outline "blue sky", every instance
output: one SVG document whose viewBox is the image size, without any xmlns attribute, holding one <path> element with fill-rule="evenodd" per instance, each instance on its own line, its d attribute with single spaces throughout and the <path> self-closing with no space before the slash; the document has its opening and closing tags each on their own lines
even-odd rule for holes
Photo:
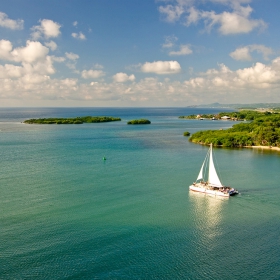
<svg viewBox="0 0 280 280">
<path fill-rule="evenodd" d="M 131 106 L 137 107 L 150 106 L 185 106 L 217 102 L 229 103 L 280 102 L 280 53 L 279 38 L 280 22 L 279 18 L 280 2 L 276 0 L 114 0 L 71 1 L 60 0 L 10 0 L 0 2 L 0 107 L 21 106 Z"/>
</svg>

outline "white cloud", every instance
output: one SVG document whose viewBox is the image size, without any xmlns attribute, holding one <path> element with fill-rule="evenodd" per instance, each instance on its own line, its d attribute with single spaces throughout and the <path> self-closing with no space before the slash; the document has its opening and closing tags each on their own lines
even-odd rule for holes
<svg viewBox="0 0 280 280">
<path fill-rule="evenodd" d="M 165 74 L 173 74 L 178 73 L 181 71 L 181 67 L 179 63 L 176 61 L 157 61 L 150 63 L 151 62 L 147 62 L 143 65 L 141 67 L 142 72 L 148 73 Z"/>
<path fill-rule="evenodd" d="M 18 62 L 23 62 L 32 63 L 45 60 L 47 55 L 49 51 L 49 49 L 41 44 L 40 42 L 30 41 L 28 40 L 25 47 L 21 47 L 13 49 L 12 43 L 10 41 L 4 40 L 0 40 L 0 59 Z"/>
<path fill-rule="evenodd" d="M 235 81 L 236 81 L 241 85 L 247 84 L 253 85 L 256 87 L 265 87 L 272 84 L 272 83 L 279 82 L 280 78 L 279 73 L 276 72 L 271 66 L 267 66 L 261 63 L 256 63 L 255 65 L 249 68 L 240 69 L 236 71 L 236 76 Z"/>
<path fill-rule="evenodd" d="M 194 52 L 190 49 L 190 45 L 182 45 L 181 44 L 180 49 L 179 51 L 171 51 L 170 50 L 169 55 L 179 55 L 177 56 L 183 55 L 187 55 L 192 53 Z"/>
<path fill-rule="evenodd" d="M 175 43 L 178 39 L 176 36 L 172 35 L 173 36 L 167 36 L 165 39 L 165 43 L 161 46 L 164 48 L 171 48 L 173 47 Z"/>
<path fill-rule="evenodd" d="M 36 26 L 34 26 L 30 29 L 33 31 L 31 35 L 34 40 L 38 39 L 44 36 L 46 38 L 57 37 L 61 34 L 60 30 L 61 26 L 60 24 L 48 19 L 44 19 L 39 21 L 40 23 L 40 25 Z"/>
<path fill-rule="evenodd" d="M 54 74 L 55 72 L 55 68 L 53 66 L 53 61 L 52 57 L 48 56 L 43 60 L 36 62 L 38 63 L 33 64 L 33 67 L 32 72 L 37 73 L 42 75 L 49 74 Z M 25 66 L 24 63 L 23 66 Z"/>
<path fill-rule="evenodd" d="M 240 14 L 236 12 L 224 12 L 220 14 L 216 14 L 214 11 L 208 12 L 202 12 L 200 17 L 206 20 L 206 27 L 209 31 L 215 25 L 220 25 L 219 30 L 221 34 L 226 35 L 242 33 L 247 33 L 251 32 L 254 28 L 265 28 L 266 26 L 263 20 L 254 20 L 248 18 L 252 10 L 249 6 L 249 9 Z"/>
<path fill-rule="evenodd" d="M 241 47 L 230 53 L 230 55 L 233 59 L 237 60 L 246 61 L 246 60 L 248 61 L 252 60 L 252 56 L 251 58 L 249 47 Z"/>
<path fill-rule="evenodd" d="M 211 2 L 215 3 L 215 2 L 217 3 L 230 5 L 234 5 L 247 4 L 252 2 L 252 0 L 211 0 Z"/>
<path fill-rule="evenodd" d="M 168 5 L 164 7 L 162 6 L 159 7 L 159 12 L 165 15 L 166 17 L 166 21 L 171 22 L 173 22 L 179 20 L 181 16 L 184 12 L 184 8 L 181 6 L 174 5 L 176 6 L 170 5 Z"/>
<path fill-rule="evenodd" d="M 60 62 L 58 63 L 63 62 L 65 61 L 65 57 L 61 57 L 51 56 L 52 60 L 56 62 Z"/>
<path fill-rule="evenodd" d="M 65 54 L 68 59 L 71 60 L 77 60 L 79 57 L 80 56 L 71 52 L 68 53 L 67 51 Z"/>
<path fill-rule="evenodd" d="M 133 74 L 129 76 L 125 73 L 119 72 L 121 73 L 118 73 L 113 76 L 113 80 L 116 82 L 122 83 L 123 82 L 129 81 L 133 81 L 135 80 L 135 76 Z"/>
<path fill-rule="evenodd" d="M 74 38 L 82 40 L 86 40 L 86 36 L 81 32 L 77 33 L 73 33 L 70 35 Z"/>
<path fill-rule="evenodd" d="M 196 9 L 193 7 L 191 7 L 188 11 L 189 15 L 188 13 L 186 24 L 188 26 L 192 24 L 195 24 L 200 20 L 201 16 L 200 12 Z"/>
<path fill-rule="evenodd" d="M 49 41 L 51 42 L 45 42 L 45 46 L 46 46 L 52 50 L 53 51 L 57 49 L 57 44 L 53 41 Z"/>
<path fill-rule="evenodd" d="M 2 90 L 2 96 L 7 94 L 11 94 L 17 98 L 22 94 L 25 96 L 35 87 L 38 91 L 38 85 L 41 90 L 44 86 L 44 83 L 50 81 L 50 75 L 55 73 L 55 69 L 53 66 L 53 61 L 55 61 L 55 57 L 48 56 L 49 49 L 41 44 L 40 42 L 28 41 L 26 42 L 26 46 L 19 47 L 14 49 L 10 41 L 4 40 L 0 40 L 0 59 L 4 59 L 16 63 L 21 63 L 21 66 L 10 64 L 0 65 L 0 85 L 3 86 Z"/>
<path fill-rule="evenodd" d="M 24 21 L 22 20 L 13 20 L 8 18 L 7 14 L 0 12 L 0 26 L 3 27 L 8 28 L 14 30 L 19 30 L 23 29 Z"/>
<path fill-rule="evenodd" d="M 23 67 L 19 66 L 17 66 L 10 64 L 6 64 L 3 66 L 4 65 L 0 65 L 0 77 L 1 79 L 10 78 L 18 78 L 22 76 L 24 71 Z"/>
<path fill-rule="evenodd" d="M 267 47 L 263 45 L 259 45 L 255 44 L 254 45 L 250 45 L 239 48 L 238 48 L 234 51 L 230 53 L 230 55 L 233 59 L 238 60 L 252 60 L 252 58 L 251 53 L 255 51 L 262 54 L 264 59 L 268 61 L 269 55 L 273 54 L 273 53 L 272 49 Z"/>
<path fill-rule="evenodd" d="M 73 23 L 73 26 L 77 26 L 78 24 L 77 20 L 76 22 L 75 20 Z"/>
<path fill-rule="evenodd" d="M 185 25 L 189 26 L 192 24 L 196 24 L 203 19 L 205 26 L 206 30 L 210 31 L 214 26 L 217 26 L 220 33 L 224 35 L 236 34 L 243 33 L 248 33 L 256 29 L 262 29 L 266 28 L 267 24 L 263 20 L 259 19 L 255 19 L 249 18 L 253 10 L 249 5 L 245 6 L 241 6 L 252 1 L 242 0 L 231 1 L 227 0 L 209 0 L 212 2 L 218 4 L 222 4 L 231 8 L 233 12 L 227 11 L 229 10 L 219 13 L 212 11 L 198 10 L 194 5 L 204 3 L 203 1 L 192 1 L 178 0 L 172 2 L 175 4 L 169 4 L 165 6 L 159 6 L 159 12 L 165 16 L 168 22 L 176 22 L 184 16 L 186 18 Z"/>
<path fill-rule="evenodd" d="M 81 75 L 84 79 L 95 78 L 99 78 L 105 75 L 105 73 L 101 70 L 94 70 L 90 69 L 92 70 L 83 70 L 81 74 Z"/>
<path fill-rule="evenodd" d="M 48 48 L 44 46 L 39 42 L 30 41 L 28 40 L 25 47 L 22 47 L 14 49 L 11 53 L 11 54 L 14 59 L 14 61 L 22 62 L 33 63 L 36 61 L 43 60 L 45 59 L 49 51 L 49 49 Z"/>
<path fill-rule="evenodd" d="M 0 59 L 5 60 L 12 60 L 12 57 L 11 52 L 13 47 L 11 42 L 7 40 L 0 40 Z"/>
<path fill-rule="evenodd" d="M 227 67 L 225 65 L 221 64 L 219 69 L 210 69 L 206 72 L 195 78 L 185 81 L 185 85 L 190 89 L 197 90 L 199 89 L 201 92 L 206 91 L 210 94 L 216 91 L 217 92 L 223 91 L 232 94 L 233 97 L 235 93 L 236 94 L 240 94 L 240 99 L 243 94 L 254 90 L 269 89 L 280 88 L 280 58 L 278 58 L 273 61 L 271 65 L 266 65 L 258 62 L 251 67 L 235 70 L 237 71 L 232 71 Z M 261 90 L 258 94 L 262 94 Z"/>
<path fill-rule="evenodd" d="M 270 55 L 273 54 L 273 50 L 270 48 L 263 45 L 259 45 L 255 44 L 254 45 L 250 45 L 250 46 L 251 51 L 257 51 L 257 52 L 262 54 L 264 59 L 267 60 L 268 60 Z"/>
<path fill-rule="evenodd" d="M 234 71 L 222 64 L 217 68 L 209 70 L 183 82 L 148 77 L 132 83 L 117 82 L 107 83 L 103 81 L 97 82 L 92 81 L 84 83 L 80 82 L 76 79 L 63 79 L 65 80 L 52 79 L 49 75 L 40 73 L 38 67 L 36 68 L 26 62 L 23 66 L 18 66 L 7 64 L 0 66 L 0 97 L 5 98 L 26 99 L 51 100 L 58 99 L 65 100 L 62 102 L 69 102 L 72 100 L 79 101 L 83 104 L 115 105 L 120 104 L 144 106 L 146 105 L 159 106 L 159 104 L 163 106 L 171 105 L 181 106 L 184 104 L 203 104 L 218 101 L 221 103 L 233 103 L 238 99 L 245 103 L 253 99 L 264 103 L 268 95 L 272 98 L 279 99 L 280 79 L 280 56 L 269 64 L 257 63 L 247 68 L 239 69 Z M 83 71 L 84 76 L 90 78 L 99 76 L 94 70 Z M 94 103 L 85 103 L 90 100 Z"/>
</svg>

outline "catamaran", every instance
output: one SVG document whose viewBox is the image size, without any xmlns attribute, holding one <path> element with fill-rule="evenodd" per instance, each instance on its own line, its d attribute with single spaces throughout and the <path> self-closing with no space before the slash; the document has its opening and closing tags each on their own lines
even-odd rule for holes
<svg viewBox="0 0 280 280">
<path fill-rule="evenodd" d="M 189 189 L 193 191 L 205 193 L 207 194 L 228 197 L 239 193 L 237 190 L 233 188 L 225 186 L 223 186 L 219 178 L 214 165 L 213 157 L 212 144 L 211 144 L 204 161 L 201 168 L 198 176 L 196 180 L 193 184 L 189 186 Z M 207 167 L 208 169 L 208 180 L 206 181 L 205 182 L 204 175 L 207 171 Z"/>
</svg>

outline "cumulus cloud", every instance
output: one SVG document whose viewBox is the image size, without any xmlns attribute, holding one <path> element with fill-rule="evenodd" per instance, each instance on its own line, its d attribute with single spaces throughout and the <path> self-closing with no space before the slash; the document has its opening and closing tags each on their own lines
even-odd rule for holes
<svg viewBox="0 0 280 280">
<path fill-rule="evenodd" d="M 96 79 L 94 78 L 99 78 L 105 75 L 105 73 L 101 70 L 94 70 L 90 69 L 92 70 L 83 70 L 81 74 L 82 78 L 87 79 L 92 78 Z"/>
<path fill-rule="evenodd" d="M 49 41 L 51 42 L 46 42 L 45 45 L 46 46 L 52 50 L 53 51 L 57 49 L 57 44 L 53 41 Z"/>
<path fill-rule="evenodd" d="M 86 40 L 86 36 L 81 32 L 77 33 L 72 33 L 71 35 L 73 38 L 82 40 Z"/>
<path fill-rule="evenodd" d="M 251 32 L 254 28 L 264 28 L 267 26 L 263 20 L 255 20 L 248 18 L 252 10 L 249 6 L 243 9 L 241 13 L 233 12 L 232 13 L 228 12 L 224 12 L 220 14 L 216 14 L 214 11 L 208 12 L 201 12 L 201 18 L 205 19 L 206 23 L 206 27 L 209 31 L 215 25 L 219 25 L 218 29 L 221 34 L 226 35 L 242 33 L 247 33 Z"/>
<path fill-rule="evenodd" d="M 254 84 L 257 87 L 266 87 L 270 84 L 277 82 L 279 82 L 280 77 L 278 73 L 271 66 L 267 66 L 261 63 L 257 63 L 253 66 L 248 68 L 240 69 L 236 71 L 236 76 L 235 81 L 236 81 L 241 85 L 246 85 L 250 84 L 250 85 Z"/>
<path fill-rule="evenodd" d="M 181 44 L 180 49 L 179 51 L 171 51 L 170 50 L 169 55 L 178 55 L 176 56 L 187 55 L 193 53 L 193 52 L 190 47 L 190 45 L 182 45 Z"/>
<path fill-rule="evenodd" d="M 0 59 L 5 60 L 11 60 L 13 59 L 11 53 L 13 47 L 11 42 L 7 40 L 0 40 Z"/>
<path fill-rule="evenodd" d="M 273 53 L 272 49 L 267 47 L 263 45 L 258 45 L 254 44 L 256 45 L 250 45 L 238 48 L 234 51 L 230 53 L 230 55 L 233 59 L 237 60 L 246 61 L 252 60 L 252 58 L 251 53 L 255 51 L 258 53 L 262 54 L 264 59 L 267 60 L 269 59 L 269 55 L 273 54 Z"/>
<path fill-rule="evenodd" d="M 40 42 L 32 41 L 27 41 L 25 46 L 19 47 L 13 49 L 12 42 L 5 40 L 0 40 L 0 58 L 5 60 L 11 62 L 4 65 L 0 65 L 0 82 L 2 87 L 3 85 L 3 90 L 12 91 L 15 95 L 19 92 L 23 92 L 31 90 L 33 84 L 39 84 L 50 80 L 50 75 L 55 74 L 55 69 L 53 65 L 53 62 L 56 58 L 48 55 L 49 49 L 45 46 L 43 46 Z M 11 63 L 19 63 L 22 65 L 15 65 Z"/>
<path fill-rule="evenodd" d="M 53 37 L 57 37 L 61 34 L 60 30 L 61 26 L 60 24 L 48 19 L 44 19 L 39 21 L 40 23 L 40 25 L 36 26 L 34 26 L 30 29 L 34 32 L 31 33 L 32 38 L 36 40 L 42 37 L 44 37 L 47 39 Z"/>
<path fill-rule="evenodd" d="M 241 47 L 230 53 L 230 55 L 233 59 L 237 60 L 246 61 L 246 60 L 248 61 L 252 60 L 252 56 L 251 58 L 249 47 Z"/>
<path fill-rule="evenodd" d="M 122 83 L 123 82 L 129 81 L 133 81 L 135 80 L 135 76 L 133 74 L 131 75 L 130 76 L 125 73 L 120 72 L 118 73 L 113 76 L 113 80 L 116 82 Z"/>
<path fill-rule="evenodd" d="M 36 61 L 45 59 L 49 51 L 49 49 L 41 44 L 40 42 L 28 41 L 27 41 L 26 45 L 27 46 L 14 49 L 11 53 L 15 61 L 22 62 L 34 63 Z"/>
<path fill-rule="evenodd" d="M 147 73 L 166 74 L 173 74 L 178 73 L 181 71 L 181 67 L 179 63 L 176 61 L 157 61 L 153 62 L 147 62 L 141 66 L 141 71 Z"/>
<path fill-rule="evenodd" d="M 233 71 L 231 70 L 223 64 L 221 64 L 219 69 L 211 69 L 197 77 L 184 82 L 189 87 L 187 88 L 206 90 L 210 91 L 221 90 L 234 94 L 236 91 L 245 89 L 249 90 L 255 89 L 274 88 L 277 83 L 279 89 L 280 85 L 280 58 L 278 58 L 273 61 L 271 65 L 267 65 L 258 62 L 250 67 Z"/>
<path fill-rule="evenodd" d="M 25 47 L 19 47 L 12 50 L 13 48 L 12 44 L 10 41 L 6 40 L 0 40 L 0 59 L 18 62 L 22 62 L 33 63 L 38 61 L 41 60 L 41 61 L 45 59 L 49 51 L 49 49 L 41 44 L 40 42 L 30 41 L 28 40 Z"/>
<path fill-rule="evenodd" d="M 24 71 L 23 67 L 19 66 L 17 66 L 10 64 L 6 64 L 3 66 L 4 65 L 0 65 L 0 77 L 1 79 L 10 78 L 18 78 L 22 76 Z"/>
<path fill-rule="evenodd" d="M 40 73 L 38 67 L 35 73 L 35 67 L 27 63 L 23 66 L 9 65 L 11 64 L 0 65 L 0 97 L 20 98 L 24 95 L 24 98 L 53 99 L 73 100 L 88 101 L 92 100 L 96 104 L 103 105 L 108 104 L 116 105 L 116 103 L 130 105 L 136 104 L 157 105 L 173 105 L 182 106 L 182 104 L 200 104 L 213 102 L 213 100 L 225 103 L 236 102 L 237 97 L 244 102 L 249 102 L 253 99 L 264 103 L 268 94 L 275 99 L 279 96 L 280 82 L 280 56 L 268 64 L 256 63 L 249 67 L 236 70 L 232 70 L 224 64 L 220 64 L 217 68 L 211 69 L 199 74 L 195 77 L 182 82 L 156 78 L 148 77 L 132 83 L 118 82 L 107 83 L 103 81 L 97 82 L 93 81 L 84 83 L 80 82 L 76 79 L 52 79 L 49 75 Z M 93 70 L 83 70 L 85 78 L 90 78 L 100 76 Z M 123 73 L 122 77 L 131 77 Z"/>
<path fill-rule="evenodd" d="M 173 22 L 179 20 L 182 14 L 185 12 L 183 7 L 179 5 L 168 5 L 164 7 L 162 6 L 159 7 L 159 12 L 166 16 L 166 21 L 171 22 Z"/>
<path fill-rule="evenodd" d="M 3 27 L 14 30 L 18 30 L 23 29 L 24 21 L 19 19 L 17 20 L 13 20 L 8 18 L 7 14 L 0 12 L 0 26 Z"/>
<path fill-rule="evenodd" d="M 77 20 L 76 22 L 75 20 L 73 23 L 73 26 L 77 26 L 78 24 Z"/>
<path fill-rule="evenodd" d="M 212 11 L 198 10 L 194 5 L 200 1 L 192 1 L 176 0 L 173 5 L 169 4 L 165 6 L 159 6 L 159 12 L 165 16 L 168 22 L 174 22 L 180 20 L 184 15 L 185 21 L 185 25 L 189 26 L 192 24 L 196 24 L 200 21 L 204 21 L 205 27 L 207 31 L 210 31 L 213 27 L 217 26 L 220 33 L 224 35 L 236 34 L 241 33 L 248 33 L 255 29 L 262 29 L 266 28 L 267 24 L 263 20 L 259 19 L 252 19 L 250 16 L 253 10 L 249 5 L 245 6 L 241 6 L 251 1 L 243 0 L 230 1 L 228 0 L 212 0 L 210 1 L 216 4 L 222 4 L 230 7 L 233 11 L 226 11 L 219 13 Z"/>
<path fill-rule="evenodd" d="M 67 51 L 65 54 L 68 59 L 71 60 L 77 60 L 79 57 L 80 56 L 71 52 L 68 53 Z"/>
</svg>

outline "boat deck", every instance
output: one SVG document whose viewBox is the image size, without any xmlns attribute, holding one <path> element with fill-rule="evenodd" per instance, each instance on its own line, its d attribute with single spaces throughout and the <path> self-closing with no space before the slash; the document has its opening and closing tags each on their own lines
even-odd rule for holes
<svg viewBox="0 0 280 280">
<path fill-rule="evenodd" d="M 222 186 L 223 187 L 218 187 L 210 185 L 207 183 L 200 182 L 198 183 L 193 183 L 189 188 L 190 190 L 198 192 L 202 192 L 208 194 L 222 196 L 228 197 L 233 195 L 238 194 L 238 191 L 233 188 Z"/>
</svg>

